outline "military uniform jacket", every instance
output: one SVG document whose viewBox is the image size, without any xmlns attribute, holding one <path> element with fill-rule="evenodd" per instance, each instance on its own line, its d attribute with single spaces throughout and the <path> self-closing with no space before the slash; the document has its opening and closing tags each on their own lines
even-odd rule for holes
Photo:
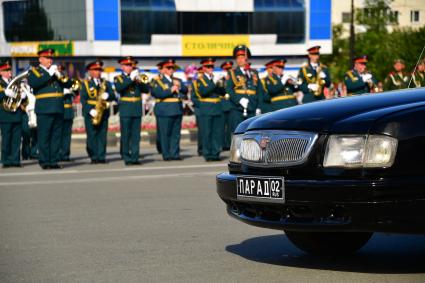
<svg viewBox="0 0 425 283">
<path fill-rule="evenodd" d="M 156 77 L 152 83 L 152 87 L 151 94 L 156 98 L 156 102 L 154 112 L 156 116 L 174 116 L 183 115 L 182 98 L 186 95 L 188 91 L 187 87 L 183 84 L 181 80 L 177 78 L 172 78 L 172 80 L 178 80 L 180 83 L 180 88 L 179 93 L 172 93 L 171 89 L 174 83 L 165 76 L 161 77 Z"/>
<path fill-rule="evenodd" d="M 412 74 L 412 82 L 410 86 L 411 88 L 420 87 L 424 87 L 425 85 L 425 73 L 417 71 Z"/>
<path fill-rule="evenodd" d="M 298 89 L 293 85 L 288 83 L 282 84 L 281 78 L 279 77 L 275 74 L 271 74 L 264 79 L 265 81 L 265 86 L 267 90 L 267 93 L 270 98 L 271 103 L 277 103 L 278 101 L 289 100 L 296 100 L 294 93 Z"/>
<path fill-rule="evenodd" d="M 33 89 L 33 92 L 36 98 L 35 109 L 35 114 L 51 114 L 55 113 L 64 114 L 64 100 L 63 89 L 72 87 L 72 81 L 65 77 L 58 79 L 55 75 L 51 76 L 45 69 L 40 66 L 32 68 L 29 72 L 28 78 L 28 82 L 29 86 Z"/>
<path fill-rule="evenodd" d="M 322 64 L 323 63 L 318 63 L 318 67 L 315 70 L 310 63 L 305 63 L 301 68 L 299 72 L 298 78 L 302 81 L 301 82 L 300 88 L 302 92 L 306 94 L 309 93 L 316 96 L 317 99 L 318 98 L 324 99 L 323 88 L 321 94 L 319 95 L 315 95 L 313 91 L 312 91 L 308 88 L 308 84 L 315 84 L 320 80 L 324 80 L 323 85 L 327 87 L 331 86 L 331 79 L 329 71 L 326 65 Z M 323 71 L 326 75 L 325 79 L 320 78 L 320 72 L 321 71 Z M 319 70 L 320 67 L 320 71 Z"/>
<path fill-rule="evenodd" d="M 395 90 L 407 88 L 409 83 L 409 77 L 407 74 L 400 72 L 402 73 L 391 72 L 386 78 L 384 81 L 384 90 Z"/>
<path fill-rule="evenodd" d="M 3 105 L 3 101 L 4 101 L 8 98 L 5 94 L 5 90 L 7 86 L 6 80 L 5 82 L 1 76 L 0 78 L 0 123 L 14 123 L 21 122 L 22 118 L 23 112 L 20 107 L 16 112 L 11 112 L 4 110 Z M 22 103 L 21 106 L 22 108 Z"/>
<path fill-rule="evenodd" d="M 226 91 L 230 96 L 230 100 L 232 104 L 232 109 L 236 110 L 243 111 L 243 107 L 239 104 L 240 98 L 249 98 L 248 112 L 254 112 L 258 107 L 260 96 L 262 92 L 262 86 L 257 71 L 251 69 L 248 71 L 252 74 L 248 77 L 246 74 L 247 70 L 243 73 L 240 67 L 238 67 L 235 69 L 229 70 L 228 74 L 228 78 L 226 81 Z"/>
<path fill-rule="evenodd" d="M 370 93 L 372 91 L 372 87 L 377 85 L 377 82 L 374 76 L 372 74 L 372 80 L 373 84 L 371 87 L 368 83 L 363 81 L 361 74 L 360 74 L 357 70 L 354 69 L 347 71 L 344 78 L 344 82 L 346 86 L 347 90 L 347 96 L 362 94 L 366 93 Z"/>
<path fill-rule="evenodd" d="M 209 79 L 205 74 L 198 78 L 193 84 L 195 89 L 195 93 L 197 94 L 200 105 L 200 109 L 201 115 L 213 116 L 214 115 L 221 115 L 223 111 L 222 112 L 221 97 L 220 91 L 219 89 L 212 79 Z"/>
<path fill-rule="evenodd" d="M 74 111 L 72 107 L 73 100 L 75 96 L 75 94 L 71 92 L 71 93 L 64 94 L 64 119 L 67 120 L 72 120 L 74 117 Z"/>
<path fill-rule="evenodd" d="M 226 90 L 225 85 L 226 87 L 226 80 L 228 79 L 227 76 L 229 75 L 226 75 L 226 77 L 220 78 L 218 82 L 216 83 L 219 85 L 218 88 L 219 92 L 222 97 L 221 104 L 223 113 L 224 112 L 228 112 L 231 110 L 232 106 L 232 104 L 230 100 L 230 95 L 226 95 Z"/>
<path fill-rule="evenodd" d="M 99 93 L 102 84 L 97 85 L 93 79 L 84 80 L 80 93 L 81 102 L 83 107 L 83 114 L 88 116 L 91 109 L 95 108 Z M 105 83 L 106 89 L 105 91 L 109 94 L 108 101 L 112 101 L 116 99 L 115 95 L 110 82 L 102 79 L 103 82 Z M 104 117 L 109 117 L 109 111 L 105 111 Z"/>
<path fill-rule="evenodd" d="M 114 81 L 115 85 L 115 88 L 120 95 L 119 104 L 119 112 L 121 117 L 141 117 L 143 111 L 142 98 L 142 93 L 149 93 L 149 85 L 133 81 L 128 75 L 124 74 L 115 77 Z"/>
</svg>

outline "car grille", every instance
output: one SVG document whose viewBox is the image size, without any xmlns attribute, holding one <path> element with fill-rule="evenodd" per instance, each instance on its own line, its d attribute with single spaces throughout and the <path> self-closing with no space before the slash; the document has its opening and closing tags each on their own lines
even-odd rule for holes
<svg viewBox="0 0 425 283">
<path fill-rule="evenodd" d="M 299 165 L 306 161 L 311 150 L 317 138 L 317 134 L 308 132 L 290 131 L 263 131 L 259 132 L 249 132 L 244 135 L 240 150 L 241 154 L 242 162 L 249 165 L 266 166 L 283 166 Z"/>
</svg>

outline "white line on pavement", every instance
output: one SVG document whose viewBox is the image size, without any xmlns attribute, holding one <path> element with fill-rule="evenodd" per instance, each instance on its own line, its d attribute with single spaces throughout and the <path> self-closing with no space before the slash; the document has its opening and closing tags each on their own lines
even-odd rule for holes
<svg viewBox="0 0 425 283">
<path fill-rule="evenodd" d="M 154 179 L 158 178 L 163 179 L 163 178 L 186 177 L 190 177 L 205 176 L 216 175 L 218 172 L 195 172 L 191 173 L 177 173 L 164 175 L 164 174 L 151 175 L 135 176 L 128 176 L 106 177 L 87 178 L 79 179 L 59 180 L 55 180 L 47 181 L 49 180 L 39 181 L 33 181 L 11 182 L 6 182 L 0 183 L 0 187 L 17 186 L 40 185 L 46 185 L 69 184 L 91 183 L 98 182 L 126 181 L 130 181 L 144 179 Z"/>
<path fill-rule="evenodd" d="M 216 164 L 183 165 L 173 166 L 162 166 L 144 167 L 122 168 L 106 169 L 98 168 L 100 169 L 80 170 L 71 170 L 63 169 L 65 170 L 54 171 L 18 172 L 4 173 L 0 173 L 0 181 L 1 177 L 24 176 L 50 175 L 71 174 L 79 174 L 96 173 L 103 172 L 101 173 L 114 172 L 118 172 L 125 171 L 123 172 L 136 171 L 156 170 L 179 169 L 185 169 L 204 168 L 208 168 L 225 167 L 228 163 L 220 163 Z"/>
</svg>

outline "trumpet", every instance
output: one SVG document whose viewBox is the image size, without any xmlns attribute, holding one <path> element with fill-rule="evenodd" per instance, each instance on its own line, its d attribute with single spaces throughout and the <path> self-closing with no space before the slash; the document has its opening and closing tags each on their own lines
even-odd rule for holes
<svg viewBox="0 0 425 283">
<path fill-rule="evenodd" d="M 80 80 L 76 79 L 73 79 L 72 82 L 71 91 L 75 93 L 76 92 L 77 92 L 81 89 L 81 85 L 82 85 Z"/>
<path fill-rule="evenodd" d="M 27 92 L 27 84 L 25 81 L 27 78 L 29 73 L 30 72 L 26 71 L 17 76 L 7 85 L 6 90 L 6 91 L 10 90 L 13 92 L 13 96 L 7 96 L 3 101 L 3 107 L 6 111 L 11 112 L 16 112 L 17 110 L 20 106 L 22 102 L 22 94 L 23 92 Z"/>
<path fill-rule="evenodd" d="M 147 84 L 149 83 L 149 79 L 147 75 L 143 74 L 139 74 L 136 78 L 136 82 L 137 81 L 143 84 Z"/>
</svg>

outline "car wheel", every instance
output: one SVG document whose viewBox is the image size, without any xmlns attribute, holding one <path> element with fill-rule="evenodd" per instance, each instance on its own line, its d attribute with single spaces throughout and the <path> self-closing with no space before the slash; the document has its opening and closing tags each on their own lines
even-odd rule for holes
<svg viewBox="0 0 425 283">
<path fill-rule="evenodd" d="M 300 249 L 310 254 L 317 255 L 345 255 L 354 253 L 366 244 L 373 234 L 368 232 L 311 232 L 289 231 L 285 231 L 287 238 L 296 246 Z"/>
</svg>

